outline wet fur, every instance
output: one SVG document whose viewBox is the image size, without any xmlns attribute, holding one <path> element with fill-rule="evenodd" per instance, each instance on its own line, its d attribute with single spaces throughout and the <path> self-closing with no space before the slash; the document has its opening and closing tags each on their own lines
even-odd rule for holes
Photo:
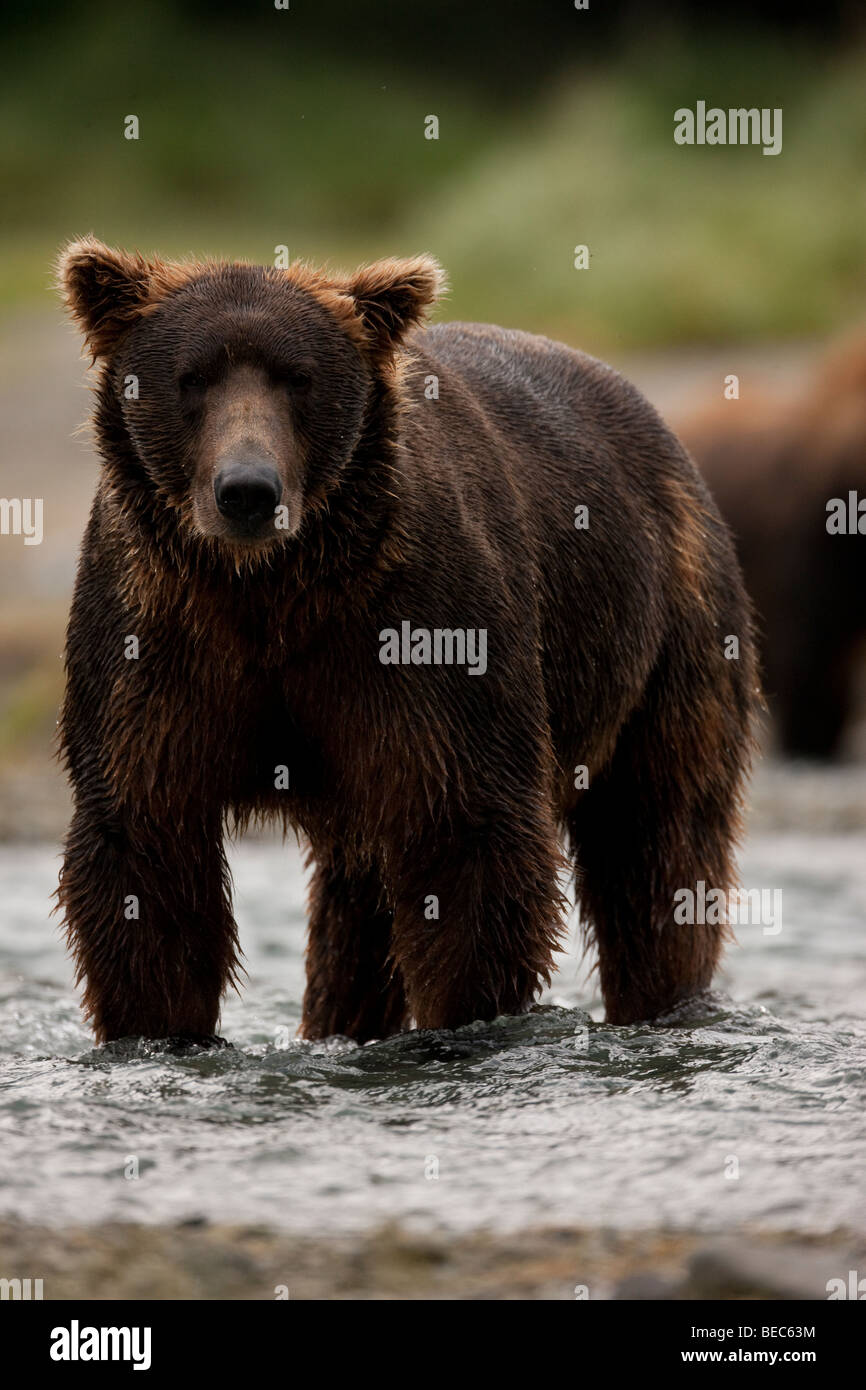
<svg viewBox="0 0 866 1390">
<path fill-rule="evenodd" d="M 305 835 L 313 862 L 304 1035 L 340 1033 L 367 1040 L 409 1025 L 444 1028 L 527 1008 L 549 976 L 562 925 L 560 836 L 569 844 L 583 920 L 597 945 L 608 1019 L 619 1024 L 655 1016 L 710 985 L 725 929 L 673 925 L 673 892 L 685 886 L 729 887 L 757 695 L 748 606 L 727 531 L 685 451 L 638 392 L 607 366 L 551 341 L 484 325 L 419 325 L 442 280 L 430 258 L 379 263 L 350 277 L 232 265 L 163 266 L 149 279 L 142 261 L 88 242 L 70 247 L 60 269 L 67 300 L 100 362 L 94 417 L 104 468 L 84 542 L 69 626 L 61 742 L 76 798 L 59 893 L 96 1037 L 210 1035 L 239 963 L 223 844 L 224 823 L 274 817 Z M 315 420 L 297 419 L 307 477 L 301 532 L 257 551 L 239 551 L 194 531 L 185 458 L 195 433 L 178 420 L 167 364 L 228 321 L 243 329 L 243 359 L 260 365 L 291 332 L 314 344 L 323 364 Z M 381 665 L 378 633 L 407 619 L 415 626 L 487 628 L 489 670 L 479 677 L 460 667 Z M 140 414 L 122 402 L 121 383 L 133 369 L 143 382 Z M 740 637 L 740 661 L 724 659 L 725 635 Z M 590 530 L 574 529 L 575 505 L 590 506 Z M 589 790 L 574 791 L 575 765 L 589 765 Z M 125 635 L 139 636 L 140 659 L 123 658 Z M 275 790 L 274 769 L 289 766 L 290 790 Z M 122 903 L 134 893 L 141 919 L 126 921 Z M 437 895 L 440 920 L 425 919 L 425 900 Z M 438 402 L 423 394 L 430 375 L 439 378 Z"/>
</svg>

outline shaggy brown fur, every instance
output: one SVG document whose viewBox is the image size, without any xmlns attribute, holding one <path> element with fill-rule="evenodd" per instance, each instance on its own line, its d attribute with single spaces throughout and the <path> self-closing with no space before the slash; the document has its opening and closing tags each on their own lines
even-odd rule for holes
<svg viewBox="0 0 866 1390">
<path fill-rule="evenodd" d="M 384 262 L 338 278 L 297 266 L 286 272 L 235 264 L 168 266 L 86 242 L 68 248 L 59 273 L 71 310 L 101 362 L 95 417 L 104 469 L 85 540 L 69 627 L 62 743 L 76 795 L 60 893 L 96 1036 L 210 1036 L 238 959 L 222 840 L 225 819 L 276 816 L 305 834 L 314 862 L 303 1034 L 376 1038 L 406 1026 L 449 1027 L 527 1008 L 548 976 L 561 927 L 559 830 L 570 837 L 584 922 L 596 939 L 608 1019 L 618 1023 L 653 1017 L 711 984 L 723 928 L 673 924 L 674 893 L 697 882 L 727 889 L 756 696 L 748 609 L 727 532 L 684 450 L 636 390 L 605 365 L 547 340 L 480 325 L 418 326 L 442 279 L 430 258 Z M 456 665 L 383 665 L 380 634 L 408 620 L 414 628 L 487 630 L 487 673 Z M 224 485 L 233 468 L 273 489 L 285 526 L 252 510 L 238 519 Z M 726 635 L 740 638 L 739 660 L 724 657 Z M 589 789 L 575 789 L 575 766 L 589 766 Z M 589 506 L 589 529 L 574 527 L 576 505 Z"/>
<path fill-rule="evenodd" d="M 748 587 L 758 611 L 767 695 L 777 717 L 781 745 L 788 754 L 829 759 L 840 751 L 853 710 L 859 672 L 866 654 L 866 542 L 862 534 L 833 535 L 827 532 L 827 504 L 833 497 L 847 500 L 850 491 L 866 499 L 866 339 L 859 333 L 834 346 L 797 402 L 723 402 L 683 422 L 682 432 L 734 534 Z"/>
</svg>

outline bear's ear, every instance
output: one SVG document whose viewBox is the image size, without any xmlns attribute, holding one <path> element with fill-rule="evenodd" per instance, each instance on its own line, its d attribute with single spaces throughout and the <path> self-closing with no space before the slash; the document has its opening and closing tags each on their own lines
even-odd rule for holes
<svg viewBox="0 0 866 1390">
<path fill-rule="evenodd" d="M 444 272 L 436 260 L 429 255 L 406 259 L 387 259 L 362 267 L 339 286 L 340 290 L 351 297 L 364 328 L 370 346 L 376 356 L 386 356 L 399 344 L 411 327 L 423 318 L 427 309 L 444 292 L 446 285 Z"/>
<path fill-rule="evenodd" d="M 67 306 L 83 333 L 94 359 L 110 355 L 124 331 L 130 327 L 150 297 L 155 268 L 141 256 L 109 248 L 96 239 L 89 237 L 69 244 L 58 259 L 57 282 Z"/>
</svg>

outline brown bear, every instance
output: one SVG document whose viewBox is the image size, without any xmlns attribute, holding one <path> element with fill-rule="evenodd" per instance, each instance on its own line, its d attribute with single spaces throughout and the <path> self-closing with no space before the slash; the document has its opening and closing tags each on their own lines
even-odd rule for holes
<svg viewBox="0 0 866 1390">
<path fill-rule="evenodd" d="M 235 263 L 169 263 L 111 250 L 91 238 L 67 247 L 59 271 L 67 302 L 100 366 L 94 418 L 103 471 L 83 547 L 68 632 L 61 740 L 76 798 L 59 893 L 96 1037 L 210 1038 L 217 1026 L 221 995 L 239 968 L 223 839 L 225 824 L 272 816 L 304 835 L 314 862 L 302 1034 L 373 1039 L 407 1027 L 448 1028 L 528 1009 L 549 973 L 562 928 L 561 830 L 571 843 L 582 922 L 596 941 L 608 1020 L 650 1020 L 710 986 L 725 927 L 674 923 L 674 893 L 700 882 L 727 890 L 757 695 L 748 606 L 729 534 L 686 452 L 637 390 L 603 363 L 542 338 L 473 323 L 420 327 L 442 284 L 433 259 L 385 260 L 346 276 Z"/>
<path fill-rule="evenodd" d="M 777 718 L 780 749 L 792 756 L 826 759 L 839 755 L 853 714 L 866 641 L 866 337 L 859 332 L 834 344 L 796 401 L 729 402 L 706 409 L 681 424 L 681 430 L 733 532 L 748 589 L 757 609 L 767 698 Z M 849 517 L 851 493 L 856 496 L 854 517 Z M 844 526 L 837 526 L 838 511 L 844 511 Z"/>
</svg>

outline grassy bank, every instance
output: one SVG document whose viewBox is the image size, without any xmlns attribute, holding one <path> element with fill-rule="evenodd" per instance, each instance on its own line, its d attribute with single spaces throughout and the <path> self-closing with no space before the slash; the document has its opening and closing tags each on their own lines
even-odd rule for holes
<svg viewBox="0 0 866 1390">
<path fill-rule="evenodd" d="M 823 333 L 850 319 L 866 292 L 865 51 L 825 52 L 777 37 L 708 35 L 696 44 L 656 35 L 616 57 L 561 70 L 544 85 L 517 76 L 508 94 L 387 59 L 352 60 L 304 39 L 303 25 L 237 25 L 231 32 L 148 7 L 147 14 L 97 7 L 100 22 L 82 26 L 72 13 L 8 46 L 0 95 L 0 175 L 8 194 L 0 250 L 0 304 L 24 303 L 47 293 L 48 265 L 63 239 L 91 228 L 110 241 L 157 248 L 168 254 L 213 253 L 270 261 L 280 243 L 296 254 L 345 262 L 386 252 L 435 251 L 451 271 L 450 316 L 486 318 L 619 347 Z M 782 154 L 765 158 L 758 147 L 683 148 L 673 145 L 673 111 L 699 99 L 719 105 L 783 108 Z M 590 270 L 573 270 L 573 247 L 590 246 Z M 424 140 L 424 118 L 434 112 L 440 119 L 440 139 Z M 124 117 L 139 116 L 140 139 L 123 139 Z"/>
</svg>

